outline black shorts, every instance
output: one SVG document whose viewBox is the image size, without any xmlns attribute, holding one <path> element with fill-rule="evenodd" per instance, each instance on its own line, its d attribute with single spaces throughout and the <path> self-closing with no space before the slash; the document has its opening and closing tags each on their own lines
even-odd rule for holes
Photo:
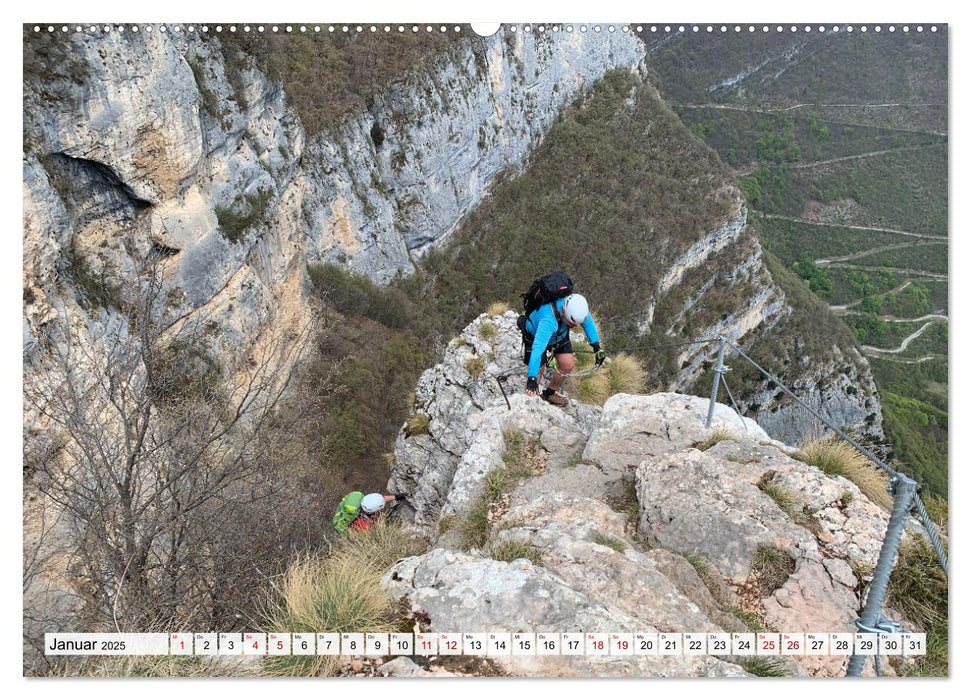
<svg viewBox="0 0 971 700">
<path fill-rule="evenodd" d="M 549 360 L 550 355 L 571 354 L 574 352 L 570 338 L 568 336 L 564 341 L 547 347 L 543 352 L 541 359 L 541 366 L 545 366 Z M 532 351 L 532 338 L 524 334 L 523 340 L 524 342 L 524 351 L 523 358 L 524 364 L 528 365 Z"/>
</svg>

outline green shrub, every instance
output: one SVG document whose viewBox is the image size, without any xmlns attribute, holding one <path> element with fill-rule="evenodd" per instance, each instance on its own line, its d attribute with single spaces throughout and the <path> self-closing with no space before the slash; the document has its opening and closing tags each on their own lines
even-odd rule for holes
<svg viewBox="0 0 971 700">
<path fill-rule="evenodd" d="M 885 389 L 881 394 L 885 433 L 893 445 L 892 457 L 904 472 L 926 485 L 928 491 L 939 496 L 947 496 L 948 441 L 948 413 L 930 402 L 935 400 L 946 407 L 946 403 L 930 393 L 926 387 L 932 384 L 933 379 L 928 377 L 922 381 L 918 378 L 909 386 L 902 381 L 899 391 L 914 392 L 909 396 Z M 918 373 L 927 362 L 920 365 L 903 365 L 907 372 Z M 874 361 L 874 368 L 880 368 L 882 363 Z M 943 359 L 940 366 L 946 367 L 947 360 Z M 889 360 L 881 366 L 890 365 Z M 943 387 L 946 391 L 946 378 Z"/>
<path fill-rule="evenodd" d="M 833 284 L 829 277 L 828 272 L 826 268 L 820 267 L 815 263 L 808 253 L 803 253 L 799 260 L 793 264 L 793 270 L 803 279 L 809 284 L 810 290 L 822 299 L 828 299 L 831 295 L 833 291 Z"/>
<path fill-rule="evenodd" d="M 401 80 L 431 64 L 471 31 L 451 32 L 415 33 L 408 32 L 379 40 L 367 33 L 298 33 L 262 34 L 237 32 L 205 35 L 211 39 L 216 39 L 227 63 L 240 64 L 243 56 L 250 59 L 273 80 L 281 82 L 289 104 L 295 109 L 309 140 L 350 111 L 364 112 L 392 81 Z M 420 120 L 422 115 L 396 114 L 395 119 Z M 374 138 L 375 147 L 380 147 L 382 139 Z"/>
<path fill-rule="evenodd" d="M 254 193 L 237 196 L 231 204 L 227 207 L 216 205 L 214 210 L 220 230 L 227 239 L 234 243 L 240 242 L 248 230 L 262 222 L 271 201 L 272 195 L 271 190 L 261 189 Z"/>
<path fill-rule="evenodd" d="M 316 397 L 315 414 L 319 419 L 307 422 L 304 437 L 322 470 L 352 475 L 352 484 L 360 485 L 362 478 L 388 478 L 386 465 L 377 461 L 375 457 L 387 451 L 414 408 L 413 389 L 421 373 L 431 361 L 428 348 L 411 333 L 391 330 L 371 323 L 341 319 L 339 323 L 333 323 L 317 338 L 317 351 L 308 370 L 306 390 L 311 397 Z"/>
<path fill-rule="evenodd" d="M 353 316 L 362 316 L 393 329 L 411 328 L 420 332 L 421 328 L 420 320 L 421 312 L 402 291 L 389 287 L 380 287 L 370 280 L 367 276 L 353 272 L 337 264 L 330 263 L 308 265 L 308 271 L 313 285 L 320 297 L 329 302 L 341 313 Z"/>
</svg>

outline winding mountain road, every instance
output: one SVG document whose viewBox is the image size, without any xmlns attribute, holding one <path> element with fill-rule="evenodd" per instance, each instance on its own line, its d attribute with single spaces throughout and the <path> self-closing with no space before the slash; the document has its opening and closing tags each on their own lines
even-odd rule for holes
<svg viewBox="0 0 971 700">
<path fill-rule="evenodd" d="M 861 346 L 864 351 L 874 352 L 878 354 L 897 354 L 903 352 L 911 342 L 917 338 L 929 327 L 935 323 L 935 321 L 929 321 L 919 329 L 903 340 L 900 346 L 895 349 L 888 349 L 865 345 Z"/>
<path fill-rule="evenodd" d="M 945 274 L 904 268 L 891 268 L 893 272 L 911 275 L 938 280 L 947 280 L 949 275 Z M 871 270 L 885 268 L 888 266 L 871 266 L 857 265 L 849 263 L 841 263 L 837 262 L 829 265 L 829 267 L 836 268 L 840 268 L 866 270 Z"/>
<path fill-rule="evenodd" d="M 927 244 L 913 243 L 902 243 L 892 244 L 855 252 L 844 256 L 829 258 L 821 258 L 814 261 L 816 265 L 828 265 L 845 262 L 862 257 L 877 253 L 923 245 L 933 245 L 934 243 Z"/>
<path fill-rule="evenodd" d="M 928 234 L 924 234 L 889 228 L 825 222 L 783 215 L 773 214 L 763 214 L 764 218 L 771 219 L 785 220 L 800 223 L 817 226 L 889 233 L 918 238 L 944 242 L 948 241 L 948 237 Z"/>
</svg>

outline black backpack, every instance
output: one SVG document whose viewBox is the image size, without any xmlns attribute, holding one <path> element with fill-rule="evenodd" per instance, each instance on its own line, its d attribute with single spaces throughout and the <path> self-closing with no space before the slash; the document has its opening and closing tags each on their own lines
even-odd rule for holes
<svg viewBox="0 0 971 700">
<path fill-rule="evenodd" d="M 527 292 L 521 294 L 525 313 L 527 316 L 532 312 L 545 304 L 551 303 L 573 293 L 573 284 L 567 273 L 560 271 L 556 271 L 535 280 Z"/>
</svg>

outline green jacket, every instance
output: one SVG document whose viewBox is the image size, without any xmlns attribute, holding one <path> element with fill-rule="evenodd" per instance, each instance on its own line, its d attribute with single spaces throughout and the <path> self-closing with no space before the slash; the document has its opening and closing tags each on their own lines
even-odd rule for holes
<svg viewBox="0 0 971 700">
<path fill-rule="evenodd" d="M 333 517 L 333 525 L 336 532 L 343 534 L 361 513 L 361 503 L 364 497 L 363 493 L 359 491 L 355 491 L 346 495 L 342 500 L 336 510 Z"/>
</svg>

